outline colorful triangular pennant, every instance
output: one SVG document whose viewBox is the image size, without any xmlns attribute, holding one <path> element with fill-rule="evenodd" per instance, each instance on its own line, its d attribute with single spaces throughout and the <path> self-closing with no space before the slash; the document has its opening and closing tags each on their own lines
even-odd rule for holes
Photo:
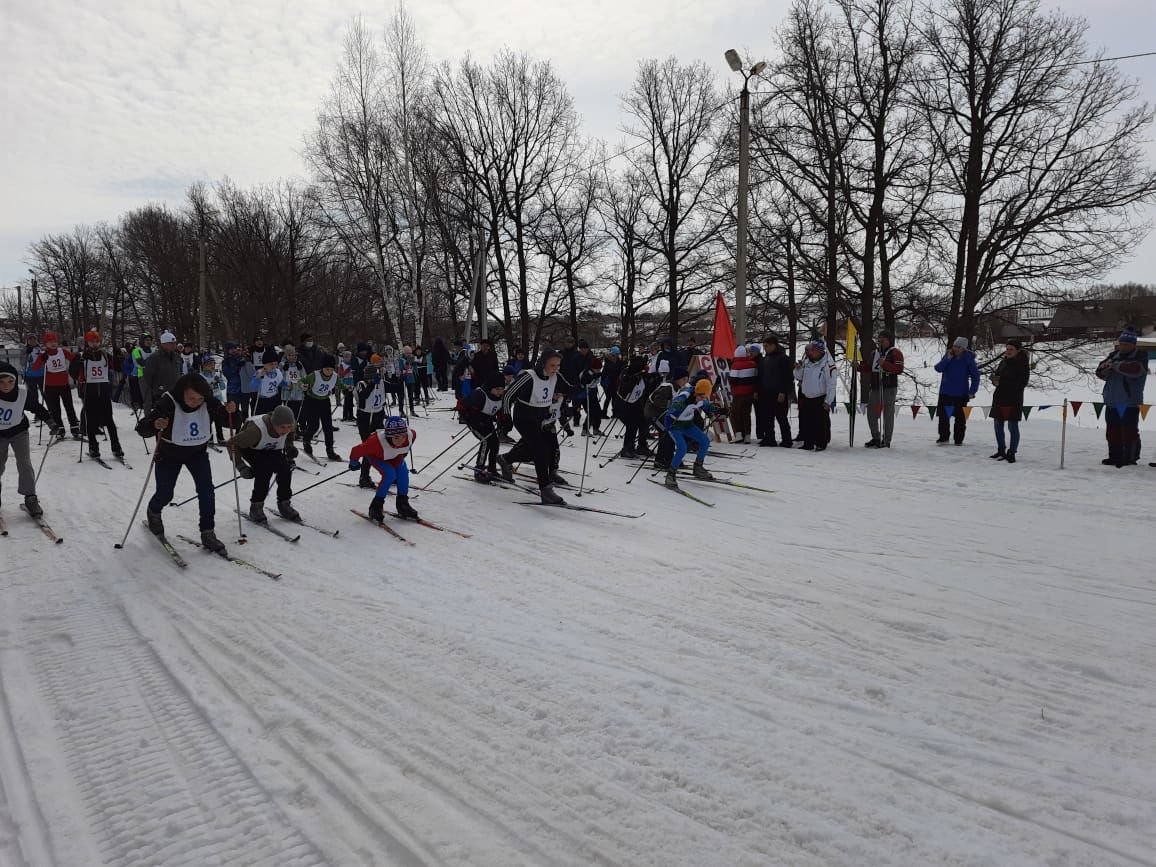
<svg viewBox="0 0 1156 867">
<path fill-rule="evenodd" d="M 1052 405 L 1041 405 L 1037 407 L 1038 412 L 1039 411 L 1043 411 L 1047 409 L 1050 409 Z"/>
<path fill-rule="evenodd" d="M 849 415 L 853 413 L 852 405 L 853 404 L 849 401 L 842 403 Z"/>
<path fill-rule="evenodd" d="M 1022 410 L 1023 418 L 1026 421 L 1029 417 L 1032 407 L 1028 406 L 1024 406 Z"/>
<path fill-rule="evenodd" d="M 1101 402 L 1093 402 L 1094 411 L 1098 420 L 1101 416 L 1102 412 L 1104 408 L 1104 404 Z"/>
<path fill-rule="evenodd" d="M 929 405 L 926 407 L 929 417 L 934 420 L 936 417 L 937 410 L 937 406 L 933 405 Z"/>
<path fill-rule="evenodd" d="M 1071 401 L 1071 405 L 1073 412 L 1073 416 L 1078 416 L 1078 413 L 1083 404 L 1083 401 Z"/>
<path fill-rule="evenodd" d="M 1151 405 L 1145 404 L 1140 404 L 1140 413 L 1142 418 L 1146 420 L 1147 415 Z"/>
<path fill-rule="evenodd" d="M 983 414 L 984 418 L 989 418 L 991 414 L 990 410 L 991 408 L 987 406 L 979 406 Z"/>
<path fill-rule="evenodd" d="M 913 419 L 914 419 L 918 416 L 921 406 L 917 404 L 912 404 L 911 408 Z"/>
<path fill-rule="evenodd" d="M 962 408 L 962 409 L 965 420 L 969 419 L 972 412 L 974 408 L 970 406 L 966 406 Z"/>
</svg>

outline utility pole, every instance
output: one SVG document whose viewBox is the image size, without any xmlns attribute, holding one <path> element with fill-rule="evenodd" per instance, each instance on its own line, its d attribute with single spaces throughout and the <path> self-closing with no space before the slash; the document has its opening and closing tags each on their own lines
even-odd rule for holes
<svg viewBox="0 0 1156 867">
<path fill-rule="evenodd" d="M 479 233 L 479 252 L 475 272 L 475 289 L 478 298 L 479 320 L 479 339 L 484 339 L 488 337 L 488 320 L 486 281 L 485 272 L 487 256 L 487 246 L 484 227 Z"/>
<path fill-rule="evenodd" d="M 198 314 L 198 351 L 207 350 L 206 335 L 206 309 L 207 305 L 206 290 L 206 258 L 203 220 L 199 240 L 199 291 Z"/>
<path fill-rule="evenodd" d="M 743 75 L 743 85 L 740 96 L 739 163 L 738 194 L 738 235 L 736 249 L 735 303 L 736 309 L 736 341 L 738 345 L 746 345 L 747 244 L 748 236 L 748 198 L 750 151 L 750 103 L 749 80 L 765 68 L 766 63 L 761 61 L 746 71 L 736 51 L 732 49 L 727 51 L 725 57 L 731 69 Z"/>
</svg>

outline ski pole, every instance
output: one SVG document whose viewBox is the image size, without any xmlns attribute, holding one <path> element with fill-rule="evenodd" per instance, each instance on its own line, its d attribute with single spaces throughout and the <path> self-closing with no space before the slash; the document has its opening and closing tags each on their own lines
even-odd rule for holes
<svg viewBox="0 0 1156 867">
<path fill-rule="evenodd" d="M 45 449 L 34 480 L 34 484 L 38 481 L 48 453 L 52 447 L 62 441 L 62 438 L 56 438 L 50 435 L 50 440 Z"/>
<path fill-rule="evenodd" d="M 588 435 L 585 439 L 585 445 L 583 466 L 580 481 L 580 486 L 576 496 L 580 498 L 583 492 L 588 459 L 589 455 L 590 441 L 592 437 Z M 588 390 L 585 401 L 586 405 L 586 410 L 587 432 L 590 433 L 590 417 L 589 392 Z"/>
<path fill-rule="evenodd" d="M 603 440 L 595 454 L 595 459 L 597 460 L 611 438 L 610 434 L 616 426 L 621 422 L 616 416 L 613 420 L 603 435 Z"/>
<path fill-rule="evenodd" d="M 463 430 L 459 431 L 458 433 L 454 434 L 449 445 L 427 463 L 422 469 L 426 469 L 457 444 L 458 438 L 469 428 L 463 425 Z M 416 475 L 422 471 L 414 468 L 411 473 Z"/>
<path fill-rule="evenodd" d="M 160 450 L 158 441 L 158 448 L 154 451 L 149 463 L 149 467 L 136 506 L 124 535 L 119 543 L 114 544 L 114 548 L 118 549 L 123 549 L 125 543 L 131 531 L 148 486 L 150 480 L 153 476 L 156 460 Z M 160 439 L 160 434 L 158 431 L 158 440 Z"/>
<path fill-rule="evenodd" d="M 229 457 L 232 473 L 232 478 L 235 494 L 235 501 L 239 535 L 238 544 L 243 544 L 247 541 L 243 530 L 239 496 L 239 486 L 237 480 L 237 469 L 234 454 L 230 454 Z M 233 412 L 228 412 L 228 421 L 231 434 L 235 437 L 236 433 L 233 424 Z"/>
<path fill-rule="evenodd" d="M 459 457 L 452 461 L 423 487 L 413 486 L 418 490 L 429 490 L 430 486 L 449 470 L 465 459 L 469 452 L 474 447 L 472 442 L 467 449 Z"/>
<path fill-rule="evenodd" d="M 199 494 L 195 494 L 177 503 L 170 503 L 170 507 L 179 507 L 198 498 Z M 231 484 L 232 479 L 228 479 L 213 486 L 213 490 L 216 490 L 227 485 Z"/>
<path fill-rule="evenodd" d="M 627 480 L 626 484 L 630 484 L 647 465 L 649 463 L 657 457 L 658 446 L 656 445 L 652 454 L 645 457 L 629 480 Z M 652 426 L 648 423 L 648 430 Z"/>
<path fill-rule="evenodd" d="M 341 476 L 354 471 L 347 467 L 347 468 L 339 472 L 325 478 L 320 481 L 294 492 L 294 496 L 298 497 L 302 494 L 316 487 L 326 483 Z"/>
</svg>

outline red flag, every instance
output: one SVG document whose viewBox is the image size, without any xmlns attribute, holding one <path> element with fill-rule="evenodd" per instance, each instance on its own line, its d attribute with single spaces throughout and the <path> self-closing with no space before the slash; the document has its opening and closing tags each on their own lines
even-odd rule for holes
<svg viewBox="0 0 1156 867">
<path fill-rule="evenodd" d="M 736 346 L 734 333 L 731 321 L 722 293 L 716 292 L 716 307 L 711 345 L 711 354 L 713 358 L 720 358 L 729 359 L 733 358 Z"/>
<path fill-rule="evenodd" d="M 1078 413 L 1083 404 L 1083 401 L 1071 401 L 1071 406 L 1073 410 L 1073 415 L 1078 417 Z"/>
</svg>

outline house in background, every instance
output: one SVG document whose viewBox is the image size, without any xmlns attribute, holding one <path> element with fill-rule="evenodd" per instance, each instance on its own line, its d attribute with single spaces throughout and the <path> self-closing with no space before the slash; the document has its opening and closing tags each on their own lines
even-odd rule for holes
<svg viewBox="0 0 1156 867">
<path fill-rule="evenodd" d="M 1150 334 L 1156 331 L 1156 296 L 1138 296 L 1127 299 L 1087 299 L 1060 302 L 1047 328 L 1048 337 L 1114 339 L 1126 325 L 1132 325 L 1139 334 Z"/>
</svg>

